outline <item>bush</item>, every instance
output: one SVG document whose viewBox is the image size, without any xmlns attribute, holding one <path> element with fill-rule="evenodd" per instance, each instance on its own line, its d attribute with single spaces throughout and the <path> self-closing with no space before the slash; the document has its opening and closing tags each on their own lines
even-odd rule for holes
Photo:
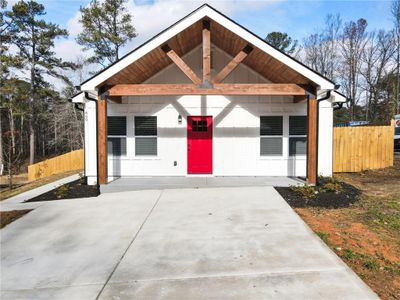
<svg viewBox="0 0 400 300">
<path fill-rule="evenodd" d="M 294 192 L 298 193 L 308 200 L 315 199 L 317 192 L 315 187 L 306 184 L 303 186 L 290 186 L 290 187 Z"/>
<path fill-rule="evenodd" d="M 336 178 L 332 177 L 331 177 L 326 180 L 328 181 L 324 183 L 320 188 L 322 192 L 333 192 L 337 194 L 338 193 L 342 192 L 343 188 L 340 182 Z"/>
<path fill-rule="evenodd" d="M 56 189 L 55 193 L 57 198 L 59 199 L 61 198 L 65 198 L 68 193 L 68 189 L 69 190 L 67 186 L 65 185 L 60 186 L 58 189 Z"/>
</svg>

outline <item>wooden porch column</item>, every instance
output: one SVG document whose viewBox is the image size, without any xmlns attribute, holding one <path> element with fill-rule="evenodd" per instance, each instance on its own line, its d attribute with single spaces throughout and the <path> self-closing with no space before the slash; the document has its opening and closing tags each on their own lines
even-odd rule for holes
<svg viewBox="0 0 400 300">
<path fill-rule="evenodd" d="M 204 20 L 203 23 L 202 37 L 203 49 L 203 83 L 207 82 L 210 83 L 211 81 L 211 47 L 210 26 L 210 21 L 208 20 Z"/>
<path fill-rule="evenodd" d="M 317 185 L 317 170 L 318 148 L 318 141 L 317 137 L 318 133 L 318 102 L 315 96 L 310 96 L 308 100 L 307 111 L 307 129 L 308 127 L 307 136 L 307 183 L 310 185 Z"/>
<path fill-rule="evenodd" d="M 97 103 L 98 107 L 98 114 L 97 118 L 98 124 L 98 157 L 99 161 L 98 164 L 99 184 L 107 184 L 107 100 L 101 98 L 99 94 Z"/>
</svg>

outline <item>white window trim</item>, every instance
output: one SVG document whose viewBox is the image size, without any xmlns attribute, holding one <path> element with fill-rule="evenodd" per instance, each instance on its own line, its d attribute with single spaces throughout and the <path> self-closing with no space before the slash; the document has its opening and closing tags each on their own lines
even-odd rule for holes
<svg viewBox="0 0 400 300">
<path fill-rule="evenodd" d="M 260 130 L 261 131 L 261 117 L 281 117 L 282 119 L 282 134 L 280 135 L 261 135 L 261 132 L 260 133 L 259 142 L 259 149 L 258 158 L 262 160 L 263 159 L 280 159 L 284 158 L 283 153 L 284 155 L 283 145 L 284 147 L 284 125 L 285 119 L 283 115 L 260 115 L 259 118 L 260 126 Z M 282 149 L 281 154 L 270 155 L 261 155 L 261 138 L 272 138 L 281 138 L 282 142 Z"/>
<path fill-rule="evenodd" d="M 133 129 L 134 149 L 134 154 L 133 158 L 137 160 L 142 160 L 140 159 L 149 160 L 153 159 L 155 160 L 159 158 L 159 148 L 158 125 L 158 118 L 157 116 L 149 115 L 134 115 L 133 118 Z M 144 136 L 138 135 L 135 134 L 135 118 L 138 117 L 155 117 L 157 121 L 157 127 L 156 125 L 157 135 L 147 136 L 149 135 Z M 157 141 L 156 146 L 157 144 L 156 153 L 158 154 L 154 155 L 137 155 L 136 152 L 136 138 L 156 138 Z"/>
<path fill-rule="evenodd" d="M 307 154 L 299 154 L 291 155 L 290 152 L 290 138 L 302 138 L 302 137 L 306 138 L 306 144 L 307 142 L 307 135 L 290 135 L 290 117 L 296 117 L 303 116 L 307 118 L 307 116 L 305 115 L 289 115 L 288 118 L 288 158 L 306 158 L 307 156 Z M 307 152 L 307 149 L 306 150 Z"/>
<path fill-rule="evenodd" d="M 125 138 L 125 144 L 126 150 L 125 148 L 125 153 L 126 154 L 117 156 L 113 154 L 108 154 L 107 152 L 107 157 L 110 159 L 116 159 L 129 157 L 128 156 L 128 116 L 124 115 L 107 115 L 107 119 L 109 117 L 125 117 L 126 135 L 108 135 L 107 133 L 107 144 L 109 138 Z M 107 122 L 108 124 L 108 119 Z"/>
</svg>

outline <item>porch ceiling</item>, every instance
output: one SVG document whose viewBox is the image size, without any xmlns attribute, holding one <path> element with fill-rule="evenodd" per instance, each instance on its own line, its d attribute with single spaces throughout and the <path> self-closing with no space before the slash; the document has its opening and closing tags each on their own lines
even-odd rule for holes
<svg viewBox="0 0 400 300">
<path fill-rule="evenodd" d="M 101 85 L 132 84 L 138 84 L 144 82 L 168 66 L 173 63 L 163 50 L 159 47 L 157 47 L 107 80 Z M 308 79 L 265 52 L 253 46 L 253 51 L 241 62 L 249 67 L 272 82 L 277 83 L 293 83 L 303 85 L 310 85 L 315 86 L 315 84 Z M 237 55 L 248 43 L 248 42 L 215 21 L 210 20 L 211 42 L 216 46 L 232 56 Z M 202 20 L 198 21 L 169 40 L 167 44 L 181 57 L 202 43 Z"/>
</svg>

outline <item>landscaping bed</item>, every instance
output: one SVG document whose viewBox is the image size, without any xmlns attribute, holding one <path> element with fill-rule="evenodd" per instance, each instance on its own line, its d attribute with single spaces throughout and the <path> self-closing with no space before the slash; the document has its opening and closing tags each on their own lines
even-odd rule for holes
<svg viewBox="0 0 400 300">
<path fill-rule="evenodd" d="M 28 182 L 28 174 L 26 173 L 21 174 L 13 176 L 13 183 L 14 181 L 13 189 L 10 190 L 7 184 L 8 180 L 7 176 L 0 176 L 0 200 L 4 200 L 17 195 L 24 192 L 58 180 L 75 174 L 78 172 L 76 171 L 68 171 L 70 172 L 61 173 L 53 175 L 33 181 Z"/>
<path fill-rule="evenodd" d="M 335 208 L 346 207 L 357 201 L 360 194 L 361 194 L 360 190 L 349 184 L 330 178 L 319 178 L 319 185 L 315 187 L 309 186 L 303 186 L 299 187 L 295 186 L 287 187 L 277 187 L 275 188 L 288 203 L 294 208 L 307 207 Z"/>
<path fill-rule="evenodd" d="M 57 188 L 45 193 L 26 201 L 26 202 L 49 201 L 66 199 L 70 199 L 92 197 L 96 197 L 100 194 L 97 186 L 87 185 L 85 178 L 82 178 L 63 185 Z"/>
<path fill-rule="evenodd" d="M 1 211 L 0 214 L 0 229 L 4 227 L 14 221 L 26 214 L 30 212 L 31 210 L 27 209 L 29 210 L 19 210 L 5 211 Z"/>
<path fill-rule="evenodd" d="M 333 181 L 342 187 L 336 186 L 340 191 L 334 189 L 327 191 L 322 187 L 330 180 L 322 179 L 322 184 L 313 191 L 315 197 L 311 196 L 313 188 L 309 187 L 303 188 L 276 188 L 280 193 L 301 217 L 332 250 L 339 256 L 384 300 L 400 299 L 400 160 L 398 156 L 393 167 L 359 173 L 349 173 L 337 175 Z"/>
</svg>

